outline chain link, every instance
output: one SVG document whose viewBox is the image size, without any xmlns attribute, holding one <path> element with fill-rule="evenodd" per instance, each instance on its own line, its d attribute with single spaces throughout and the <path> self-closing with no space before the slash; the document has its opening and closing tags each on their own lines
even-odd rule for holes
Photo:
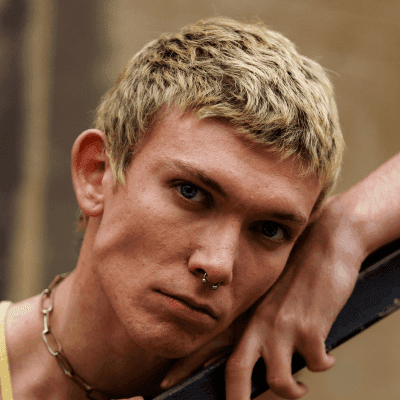
<svg viewBox="0 0 400 400">
<path fill-rule="evenodd" d="M 110 398 L 103 393 L 93 388 L 82 378 L 77 375 L 68 360 L 63 354 L 61 345 L 50 329 L 50 315 L 53 309 L 53 300 L 52 291 L 69 273 L 65 273 L 57 276 L 45 291 L 44 289 L 41 295 L 41 311 L 44 317 L 44 328 L 42 332 L 42 337 L 45 345 L 51 355 L 55 357 L 65 375 L 75 382 L 80 388 L 86 392 L 86 398 L 94 400 L 107 400 Z M 56 345 L 57 349 L 54 350 L 48 339 Z M 47 307 L 45 307 L 45 303 L 49 303 Z"/>
</svg>

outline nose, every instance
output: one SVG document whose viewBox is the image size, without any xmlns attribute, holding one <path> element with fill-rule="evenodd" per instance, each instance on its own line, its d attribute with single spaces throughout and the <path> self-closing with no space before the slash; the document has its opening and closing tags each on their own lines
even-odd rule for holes
<svg viewBox="0 0 400 400">
<path fill-rule="evenodd" d="M 240 227 L 238 223 L 232 222 L 223 224 L 215 222 L 199 235 L 196 247 L 190 257 L 188 265 L 189 269 L 199 280 L 199 282 L 207 283 L 211 285 L 215 288 L 221 285 L 228 285 L 232 282 L 234 269 L 237 259 L 240 235 Z"/>
</svg>

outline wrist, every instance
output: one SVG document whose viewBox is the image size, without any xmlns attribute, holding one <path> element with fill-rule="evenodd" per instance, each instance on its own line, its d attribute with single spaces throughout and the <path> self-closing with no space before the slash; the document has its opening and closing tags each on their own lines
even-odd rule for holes
<svg viewBox="0 0 400 400">
<path fill-rule="evenodd" d="M 370 222 L 367 217 L 361 212 L 356 199 L 345 192 L 338 195 L 333 196 L 328 199 L 321 210 L 320 218 L 324 221 L 327 228 L 335 239 L 335 241 L 340 243 L 342 249 L 349 255 L 347 256 L 355 261 L 358 268 L 364 259 L 370 254 L 372 246 L 370 239 L 370 235 L 366 235 L 365 233 L 369 226 Z"/>
<path fill-rule="evenodd" d="M 364 258 L 379 248 L 391 242 L 400 236 L 400 227 L 399 208 L 397 203 L 390 202 L 390 193 L 377 193 L 373 191 L 374 187 L 363 187 L 362 182 L 347 191 L 328 199 L 326 204 L 328 209 L 337 215 L 341 215 L 341 218 L 347 220 L 350 228 L 359 239 L 360 245 L 364 252 Z"/>
</svg>

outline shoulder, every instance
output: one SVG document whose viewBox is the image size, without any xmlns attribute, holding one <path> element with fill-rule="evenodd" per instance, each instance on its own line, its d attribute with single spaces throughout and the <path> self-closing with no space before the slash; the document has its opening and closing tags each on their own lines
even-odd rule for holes
<svg viewBox="0 0 400 400">
<path fill-rule="evenodd" d="M 7 315 L 6 326 L 6 330 L 9 332 L 18 332 L 26 323 L 28 321 L 32 319 L 37 319 L 37 316 L 40 312 L 40 296 L 36 296 L 26 300 L 13 304 L 9 307 Z"/>
<path fill-rule="evenodd" d="M 38 348 L 37 341 L 41 340 L 40 333 L 43 326 L 41 325 L 42 321 L 40 317 L 40 295 L 11 305 L 8 309 L 5 321 L 5 328 L 7 348 L 11 385 L 15 395 L 14 390 L 19 390 L 18 386 L 22 380 L 17 377 L 26 376 L 26 366 L 29 365 L 30 359 L 27 355 L 31 354 L 32 350 Z M 0 400 L 3 400 L 1 396 L 0 394 Z M 23 369 L 19 368 L 24 365 Z M 37 336 L 35 332 L 39 332 Z M 36 342 L 31 339 L 36 339 Z"/>
<path fill-rule="evenodd" d="M 20 350 L 29 345 L 31 333 L 36 331 L 41 332 L 42 326 L 42 321 L 40 318 L 40 296 L 36 296 L 12 305 L 8 309 L 5 323 L 6 339 L 9 358 L 13 358 L 10 356 L 15 356 L 15 348 Z"/>
</svg>

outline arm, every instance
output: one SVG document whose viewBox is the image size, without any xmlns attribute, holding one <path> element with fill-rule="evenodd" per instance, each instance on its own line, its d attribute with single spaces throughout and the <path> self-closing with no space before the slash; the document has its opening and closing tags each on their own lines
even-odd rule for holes
<svg viewBox="0 0 400 400">
<path fill-rule="evenodd" d="M 330 368 L 334 362 L 333 357 L 326 354 L 324 342 L 334 321 L 353 290 L 361 263 L 369 253 L 400 236 L 400 153 L 347 191 L 328 200 L 315 220 L 304 233 L 295 248 L 284 272 L 276 283 L 263 298 L 256 308 L 248 325 L 227 364 L 226 373 L 227 400 L 249 399 L 251 374 L 255 362 L 262 356 L 267 366 L 267 381 L 273 391 L 286 398 L 298 398 L 305 394 L 307 390 L 302 384 L 298 384 L 291 374 L 291 359 L 293 352 L 299 351 L 306 361 L 309 369 L 313 371 L 323 371 Z M 183 360 L 170 372 L 167 387 L 172 386 L 187 376 L 207 360 L 207 351 Z"/>
<path fill-rule="evenodd" d="M 346 192 L 333 198 L 332 207 L 339 206 L 338 212 L 340 213 L 340 207 L 344 208 L 344 215 L 350 215 L 351 221 L 361 236 L 365 254 L 369 254 L 384 245 L 400 237 L 400 153 L 399 153 Z M 349 211 L 345 211 L 346 207 Z"/>
<path fill-rule="evenodd" d="M 333 357 L 326 355 L 324 342 L 334 321 L 353 290 L 361 263 L 370 253 L 400 236 L 400 153 L 347 191 L 329 199 L 315 222 L 311 224 L 295 248 L 284 273 L 258 306 L 245 332 L 228 362 L 227 369 L 227 396 L 229 400 L 249 398 L 252 366 L 262 356 L 267 366 L 267 380 L 270 387 L 275 393 L 286 398 L 299 398 L 308 391 L 302 384 L 297 383 L 291 374 L 291 358 L 294 351 L 300 352 L 306 362 L 309 369 L 313 371 L 324 371 L 333 365 Z"/>
</svg>

